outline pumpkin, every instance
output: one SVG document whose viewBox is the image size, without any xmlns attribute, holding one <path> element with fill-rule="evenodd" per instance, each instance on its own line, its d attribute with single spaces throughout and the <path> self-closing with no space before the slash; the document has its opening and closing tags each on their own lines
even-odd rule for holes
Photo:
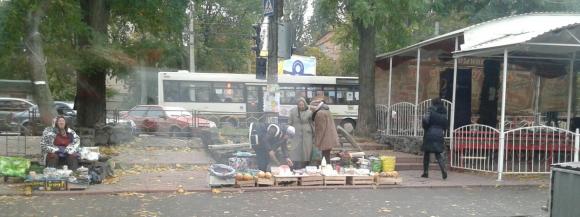
<svg viewBox="0 0 580 217">
<path fill-rule="evenodd" d="M 249 181 L 253 179 L 253 176 L 249 174 L 244 174 L 243 177 L 244 182 L 245 181 Z"/>
<path fill-rule="evenodd" d="M 243 175 L 241 173 L 237 173 L 235 176 L 235 180 L 238 181 L 242 181 L 243 179 Z"/>
<path fill-rule="evenodd" d="M 266 175 L 263 171 L 261 171 L 257 173 L 257 177 L 260 178 L 265 178 L 265 174 Z"/>
</svg>

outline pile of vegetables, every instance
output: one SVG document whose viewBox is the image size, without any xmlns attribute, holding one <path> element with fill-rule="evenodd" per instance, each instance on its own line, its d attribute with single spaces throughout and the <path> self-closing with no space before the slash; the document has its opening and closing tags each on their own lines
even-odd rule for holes
<svg viewBox="0 0 580 217">
<path fill-rule="evenodd" d="M 392 177 L 394 178 L 399 177 L 399 173 L 396 171 L 393 171 L 389 172 L 382 172 L 378 174 L 379 176 L 384 177 Z"/>
<path fill-rule="evenodd" d="M 236 181 L 249 181 L 253 180 L 257 178 L 266 179 L 270 179 L 273 177 L 271 173 L 269 172 L 258 171 L 258 172 L 253 175 L 250 173 L 237 173 L 235 176 Z"/>
</svg>

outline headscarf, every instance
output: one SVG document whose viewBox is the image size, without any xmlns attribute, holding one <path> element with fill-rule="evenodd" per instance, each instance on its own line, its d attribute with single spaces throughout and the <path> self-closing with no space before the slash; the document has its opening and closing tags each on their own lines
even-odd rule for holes
<svg viewBox="0 0 580 217">
<path fill-rule="evenodd" d="M 304 111 L 308 110 L 308 103 L 307 103 L 305 98 L 301 97 L 298 97 L 297 100 L 296 104 L 298 108 L 299 111 Z M 303 102 L 304 104 L 304 109 L 302 110 L 300 110 L 298 106 L 300 102 Z"/>
</svg>

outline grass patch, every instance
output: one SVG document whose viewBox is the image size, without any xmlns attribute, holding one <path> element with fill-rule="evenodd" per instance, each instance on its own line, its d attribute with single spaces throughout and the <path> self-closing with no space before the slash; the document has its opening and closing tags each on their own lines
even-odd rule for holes
<svg viewBox="0 0 580 217">
<path fill-rule="evenodd" d="M 243 128 L 224 127 L 219 129 L 220 133 L 220 135 L 225 136 L 247 136 L 248 134 L 248 129 L 244 128 Z"/>
</svg>

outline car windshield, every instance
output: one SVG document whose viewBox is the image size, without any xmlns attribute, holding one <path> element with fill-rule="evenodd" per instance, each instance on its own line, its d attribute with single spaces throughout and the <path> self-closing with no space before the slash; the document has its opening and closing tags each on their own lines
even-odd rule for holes
<svg viewBox="0 0 580 217">
<path fill-rule="evenodd" d="M 169 116 L 191 116 L 192 114 L 190 112 L 183 110 L 166 110 L 166 114 Z"/>
</svg>

